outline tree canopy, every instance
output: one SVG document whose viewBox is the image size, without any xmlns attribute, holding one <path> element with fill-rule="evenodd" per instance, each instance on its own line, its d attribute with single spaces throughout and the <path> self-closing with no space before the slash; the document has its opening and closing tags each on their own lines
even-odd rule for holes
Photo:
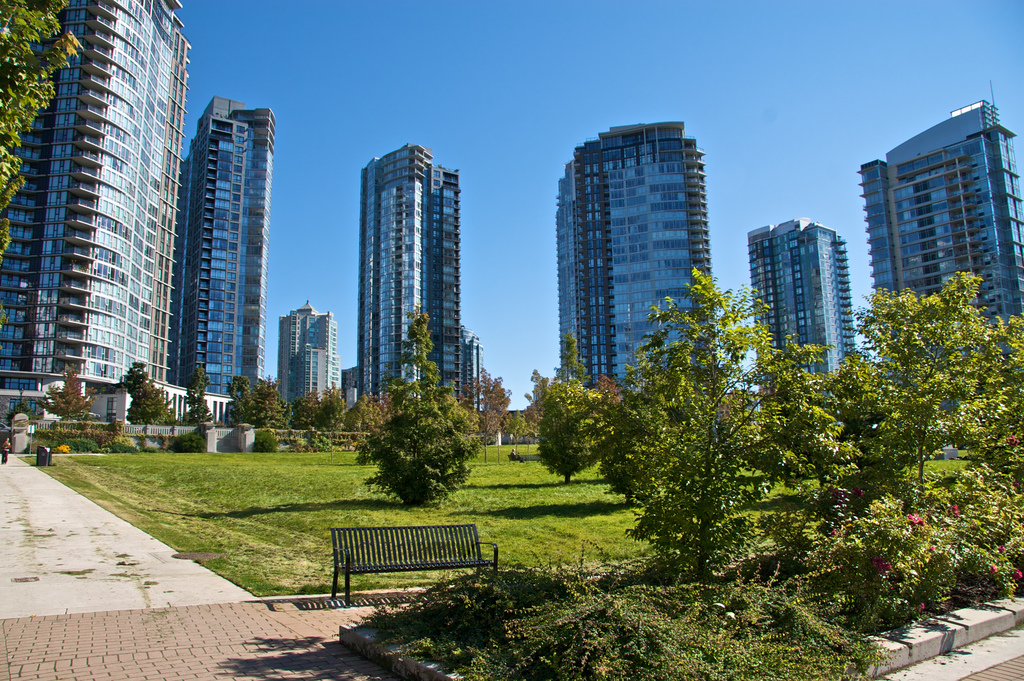
<svg viewBox="0 0 1024 681">
<path fill-rule="evenodd" d="M 386 386 L 388 405 L 382 427 L 372 431 L 359 447 L 358 462 L 375 465 L 378 471 L 366 481 L 369 486 L 399 499 L 405 505 L 418 505 L 440 500 L 451 494 L 469 477 L 467 462 L 478 450 L 479 442 L 471 436 L 473 426 L 471 417 L 459 404 L 451 387 L 440 385 L 440 374 L 435 363 L 428 359 L 433 346 L 430 339 L 429 318 L 425 313 L 412 313 L 403 355 L 404 374 L 413 378 L 406 380 L 391 377 Z"/>
<path fill-rule="evenodd" d="M 63 419 L 85 419 L 89 417 L 92 403 L 92 396 L 96 393 L 92 388 L 85 389 L 79 376 L 79 366 L 72 364 L 67 364 L 63 373 L 63 385 L 54 384 L 49 387 L 45 396 L 39 400 L 39 404 L 45 409 Z"/>
</svg>

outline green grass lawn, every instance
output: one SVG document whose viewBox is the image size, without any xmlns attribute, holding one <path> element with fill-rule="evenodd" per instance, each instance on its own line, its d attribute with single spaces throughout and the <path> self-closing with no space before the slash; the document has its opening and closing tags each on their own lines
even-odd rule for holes
<svg viewBox="0 0 1024 681">
<path fill-rule="evenodd" d="M 481 541 L 498 543 L 501 553 L 500 563 L 540 564 L 623 559 L 642 554 L 645 546 L 625 537 L 625 530 L 632 526 L 634 516 L 619 495 L 612 495 L 593 469 L 566 486 L 537 463 L 508 463 L 509 447 L 502 447 L 499 462 L 495 461 L 498 448 L 491 446 L 485 464 L 482 455 L 472 463 L 469 483 L 445 502 L 428 507 L 406 507 L 368 489 L 363 482 L 375 469 L 355 464 L 354 453 L 323 454 L 193 454 L 148 453 L 55 458 L 55 465 L 44 471 L 180 552 L 220 552 L 227 556 L 203 564 L 256 595 L 274 595 L 329 592 L 331 576 L 330 527 L 477 523 Z M 439 572 L 354 576 L 354 590 L 430 584 L 438 578 Z M 519 453 L 535 453 L 536 448 L 518 447 Z"/>
</svg>

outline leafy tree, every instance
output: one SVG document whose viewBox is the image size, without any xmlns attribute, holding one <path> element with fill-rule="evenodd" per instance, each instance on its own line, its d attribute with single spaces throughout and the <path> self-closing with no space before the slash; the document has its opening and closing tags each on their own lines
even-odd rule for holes
<svg viewBox="0 0 1024 681">
<path fill-rule="evenodd" d="M 324 390 L 323 394 L 320 398 L 320 406 L 315 425 L 322 430 L 333 431 L 338 430 L 343 427 L 346 410 L 345 400 L 340 387 L 333 386 Z"/>
<path fill-rule="evenodd" d="M 92 396 L 96 393 L 92 388 L 83 390 L 83 385 L 79 377 L 79 366 L 71 364 L 67 364 L 63 373 L 63 386 L 51 385 L 47 390 L 47 394 L 39 400 L 39 404 L 45 409 L 63 419 L 84 419 L 89 417 L 92 401 Z"/>
<path fill-rule="evenodd" d="M 145 424 L 156 425 L 165 424 L 173 421 L 173 417 L 171 412 L 170 403 L 164 390 L 158 387 L 152 379 L 148 379 L 132 396 L 132 400 L 126 417 L 132 424 Z"/>
<path fill-rule="evenodd" d="M 974 461 L 982 461 L 991 467 L 1003 473 L 1009 474 L 1019 483 L 1024 482 L 1024 405 L 1024 317 L 1012 317 L 1006 325 L 998 324 L 993 331 L 993 337 L 998 339 L 1003 352 L 996 366 L 989 370 L 982 397 L 972 404 L 973 412 L 968 418 L 973 422 L 985 424 L 971 446 Z"/>
<path fill-rule="evenodd" d="M 560 356 L 560 366 L 556 371 L 556 378 L 558 381 L 567 382 L 575 379 L 585 383 L 589 380 L 585 367 L 579 360 L 577 345 L 577 341 L 572 333 L 568 333 L 563 336 L 561 345 Z"/>
<path fill-rule="evenodd" d="M 354 406 L 345 413 L 344 424 L 345 429 L 351 432 L 372 432 L 381 428 L 384 422 L 386 409 L 383 401 L 364 394 L 358 398 Z"/>
<path fill-rule="evenodd" d="M 251 394 L 251 409 L 248 414 L 250 420 L 248 422 L 256 428 L 269 429 L 277 429 L 286 428 L 290 412 L 290 407 L 280 395 L 277 381 L 269 378 L 265 378 L 258 381 Z"/>
<path fill-rule="evenodd" d="M 692 307 L 682 307 L 670 299 L 648 316 L 655 330 L 647 335 L 627 373 L 620 402 L 606 411 L 609 424 L 602 430 L 605 459 L 601 466 L 617 488 L 628 491 L 638 506 L 636 523 L 629 533 L 636 538 L 652 542 L 663 554 L 676 560 L 684 572 L 704 577 L 734 553 L 746 539 L 748 518 L 741 512 L 751 503 L 763 498 L 770 489 L 770 478 L 754 473 L 766 462 L 786 456 L 786 430 L 789 426 L 783 402 L 795 396 L 774 390 L 783 383 L 795 390 L 804 384 L 792 377 L 820 359 L 823 349 L 788 344 L 785 350 L 774 349 L 768 327 L 751 322 L 762 307 L 747 289 L 739 294 L 720 291 L 711 277 L 695 270 L 688 292 Z M 835 436 L 835 426 L 812 435 L 827 441 Z"/>
<path fill-rule="evenodd" d="M 986 382 L 1000 362 L 999 326 L 991 324 L 974 304 L 981 279 L 961 272 L 949 279 L 938 293 L 920 298 L 910 290 L 896 292 L 880 291 L 872 295 L 870 307 L 859 315 L 858 331 L 863 338 L 869 362 L 864 362 L 856 378 L 884 416 L 878 424 L 874 441 L 876 452 L 892 461 L 900 469 L 916 469 L 918 483 L 923 485 L 925 461 L 942 446 L 971 439 L 977 434 L 981 423 L 977 417 L 977 409 Z"/>
<path fill-rule="evenodd" d="M 172 422 L 171 408 L 165 392 L 157 386 L 147 373 L 146 366 L 143 362 L 134 362 L 116 387 L 125 391 L 132 398 L 126 417 L 132 424 L 146 424 L 157 425 Z"/>
<path fill-rule="evenodd" d="M 40 52 L 34 52 L 31 45 L 46 43 L 61 28 L 56 15 L 67 5 L 66 0 L 0 0 L 0 91 L 0 178 L 0 211 L 4 210 L 24 181 L 19 174 L 21 160 L 14 150 L 21 145 L 20 133 L 29 131 L 38 111 L 46 106 L 54 95 L 54 86 L 49 77 L 55 70 L 65 67 L 69 56 L 76 53 L 79 43 L 71 33 L 65 33 Z M 0 221 L 0 254 L 4 251 L 9 243 L 9 221 L 5 218 Z"/>
<path fill-rule="evenodd" d="M 571 477 L 594 465 L 597 461 L 599 451 L 593 436 L 595 412 L 595 391 L 588 390 L 578 378 L 564 382 L 557 382 L 551 385 L 544 396 L 543 413 L 539 426 L 540 441 L 538 451 L 542 464 L 552 473 L 563 476 L 565 484 L 570 483 Z"/>
<path fill-rule="evenodd" d="M 529 427 L 522 411 L 509 414 L 505 421 L 504 427 L 511 437 L 517 442 L 529 433 Z"/>
<path fill-rule="evenodd" d="M 253 403 L 252 402 L 251 386 L 248 376 L 234 376 L 228 386 L 228 394 L 231 398 L 230 409 L 230 419 L 235 426 L 243 423 L 252 424 Z"/>
<path fill-rule="evenodd" d="M 484 442 L 485 462 L 487 459 L 487 451 L 488 443 L 494 439 L 500 431 L 508 410 L 511 392 L 503 388 L 501 377 L 492 378 L 486 370 L 481 370 L 480 377 L 474 381 L 474 393 L 480 396 L 475 406 L 480 430 L 484 436 Z"/>
<path fill-rule="evenodd" d="M 320 395 L 314 390 L 306 394 L 298 396 L 293 400 L 291 410 L 291 427 L 301 430 L 309 430 L 316 426 L 320 410 Z"/>
<path fill-rule="evenodd" d="M 427 359 L 433 346 L 430 337 L 428 314 L 410 313 L 410 325 L 403 360 L 406 375 L 415 377 L 410 380 L 390 379 L 386 388 L 389 405 L 383 426 L 371 432 L 359 448 L 358 463 L 377 465 L 377 473 L 366 481 L 369 486 L 399 498 L 405 505 L 419 505 L 441 499 L 453 493 L 469 476 L 468 460 L 478 451 L 479 442 L 471 436 L 472 424 L 466 411 L 460 407 L 450 387 L 440 385 L 440 374 L 435 363 Z"/>
<path fill-rule="evenodd" d="M 532 375 L 533 388 L 531 392 L 525 395 L 528 401 L 528 405 L 523 414 L 527 427 L 527 431 L 523 434 L 536 437 L 539 433 L 539 426 L 543 413 L 543 399 L 551 383 L 551 379 L 541 376 L 535 368 Z"/>
<path fill-rule="evenodd" d="M 184 419 L 186 424 L 196 426 L 213 421 L 213 416 L 206 402 L 206 389 L 209 384 L 209 379 L 206 374 L 204 367 L 200 365 L 195 370 L 186 391 L 186 407 L 187 411 Z"/>
</svg>

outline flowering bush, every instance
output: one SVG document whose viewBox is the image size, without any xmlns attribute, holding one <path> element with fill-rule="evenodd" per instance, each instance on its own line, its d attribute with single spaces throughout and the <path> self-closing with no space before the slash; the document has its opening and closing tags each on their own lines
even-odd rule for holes
<svg viewBox="0 0 1024 681">
<path fill-rule="evenodd" d="M 63 444 L 54 448 L 54 453 L 58 453 L 65 454 L 70 453 L 71 449 L 68 445 Z"/>
<path fill-rule="evenodd" d="M 907 513 L 904 501 L 888 495 L 871 503 L 863 512 L 855 512 L 845 504 L 833 504 L 821 522 L 820 530 L 806 561 L 819 589 L 839 596 L 853 626 L 867 630 L 904 623 L 918 613 L 946 598 L 959 579 L 972 574 L 991 580 L 1002 596 L 1012 596 L 1021 580 L 1024 563 L 1024 498 L 1007 478 L 981 466 L 957 473 L 946 485 L 932 482 L 913 512 Z"/>
<path fill-rule="evenodd" d="M 947 551 L 937 549 L 936 527 L 918 514 L 904 514 L 901 500 L 887 496 L 872 503 L 864 514 L 849 518 L 845 524 L 819 536 L 807 559 L 818 588 L 839 598 L 854 627 L 865 629 L 904 623 L 922 610 L 922 606 L 941 600 L 956 582 L 952 558 Z"/>
</svg>

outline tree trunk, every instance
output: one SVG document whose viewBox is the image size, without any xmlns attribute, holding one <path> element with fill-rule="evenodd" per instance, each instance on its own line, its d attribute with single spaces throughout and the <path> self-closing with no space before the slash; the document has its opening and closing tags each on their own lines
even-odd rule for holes
<svg viewBox="0 0 1024 681">
<path fill-rule="evenodd" d="M 564 477 L 564 484 L 569 484 L 570 482 L 570 474 L 566 474 Z"/>
</svg>

